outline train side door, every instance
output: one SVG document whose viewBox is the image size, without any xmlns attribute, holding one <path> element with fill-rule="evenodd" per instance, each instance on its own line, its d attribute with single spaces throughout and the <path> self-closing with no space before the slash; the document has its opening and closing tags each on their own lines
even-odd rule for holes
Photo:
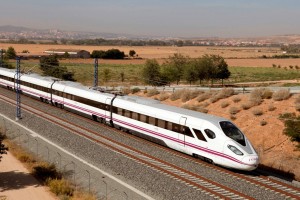
<svg viewBox="0 0 300 200">
<path fill-rule="evenodd" d="M 105 102 L 106 106 L 105 104 L 105 111 L 106 121 L 109 122 L 111 117 L 110 112 L 111 108 L 110 110 L 111 102 L 112 99 L 111 98 L 107 98 Z"/>
<path fill-rule="evenodd" d="M 186 122 L 187 118 L 185 117 L 181 117 L 179 121 L 180 127 L 179 133 L 178 136 L 179 141 L 180 139 L 180 144 L 181 146 L 185 146 L 185 135 L 183 133 L 183 126 L 187 125 L 186 124 Z"/>
</svg>

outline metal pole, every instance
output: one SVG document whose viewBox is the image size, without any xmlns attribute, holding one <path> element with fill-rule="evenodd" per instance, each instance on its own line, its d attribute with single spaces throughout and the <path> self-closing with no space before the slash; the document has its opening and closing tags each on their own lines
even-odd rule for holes
<svg viewBox="0 0 300 200">
<path fill-rule="evenodd" d="M 95 58 L 94 67 L 94 86 L 95 88 L 98 87 L 98 58 Z"/>
<path fill-rule="evenodd" d="M 0 63 L 0 67 L 3 67 L 3 63 L 2 65 L 3 61 L 3 49 L 0 49 L 0 59 L 1 57 Z"/>
<path fill-rule="evenodd" d="M 20 79 L 21 75 L 20 70 L 20 57 L 17 57 L 16 76 L 17 75 L 15 82 L 16 80 L 16 120 L 20 120 L 21 118 L 21 98 L 20 91 L 21 93 L 20 86 Z"/>
</svg>

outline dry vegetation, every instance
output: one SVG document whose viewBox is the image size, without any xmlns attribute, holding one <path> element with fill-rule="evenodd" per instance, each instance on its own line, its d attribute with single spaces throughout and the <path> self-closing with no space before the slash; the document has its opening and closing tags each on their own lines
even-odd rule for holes
<svg viewBox="0 0 300 200">
<path fill-rule="evenodd" d="M 63 178 L 61 172 L 57 171 L 56 167 L 52 164 L 47 163 L 35 157 L 20 146 L 7 140 L 5 142 L 9 148 L 9 150 L 16 158 L 22 162 L 25 166 L 36 178 L 49 187 L 50 191 L 57 195 L 60 199 L 71 200 L 77 200 L 81 199 L 90 200 L 94 200 L 97 198 L 92 194 L 78 190 L 75 190 L 75 186 L 69 181 Z"/>
</svg>

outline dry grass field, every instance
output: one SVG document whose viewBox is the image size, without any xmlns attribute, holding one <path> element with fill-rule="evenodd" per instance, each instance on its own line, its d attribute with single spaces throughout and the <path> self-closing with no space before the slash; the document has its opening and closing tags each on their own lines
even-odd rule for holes
<svg viewBox="0 0 300 200">
<path fill-rule="evenodd" d="M 288 67 L 290 65 L 300 65 L 300 59 L 262 59 L 259 57 L 278 55 L 282 54 L 282 51 L 278 48 L 256 47 L 248 47 L 250 48 L 242 47 L 191 47 L 159 46 L 110 46 L 89 46 L 67 45 L 53 45 L 31 44 L 12 44 L 0 43 L 0 49 L 7 49 L 10 45 L 16 50 L 17 54 L 22 54 L 22 51 L 27 50 L 33 55 L 43 55 L 45 50 L 53 48 L 56 49 L 80 49 L 92 52 L 94 50 L 106 50 L 116 48 L 122 51 L 126 54 L 128 54 L 130 50 L 135 50 L 140 59 L 116 60 L 101 60 L 102 63 L 109 64 L 143 64 L 146 59 L 157 59 L 161 63 L 167 58 L 173 54 L 178 53 L 194 58 L 207 54 L 212 54 L 219 55 L 225 58 L 229 66 L 252 67 L 270 67 L 274 64 Z M 80 59 L 76 60 L 72 60 L 72 62 L 89 63 L 93 63 L 92 59 Z"/>
</svg>

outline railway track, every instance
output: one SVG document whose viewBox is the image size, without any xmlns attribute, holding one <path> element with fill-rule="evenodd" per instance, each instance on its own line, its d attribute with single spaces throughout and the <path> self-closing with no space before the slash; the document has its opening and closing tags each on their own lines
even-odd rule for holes
<svg viewBox="0 0 300 200">
<path fill-rule="evenodd" d="M 23 104 L 23 109 L 60 126 L 74 133 L 90 140 L 102 146 L 118 153 L 145 166 L 149 167 L 167 176 L 184 183 L 188 186 L 200 191 L 205 194 L 215 198 L 228 199 L 254 199 L 250 196 L 248 196 L 218 183 L 207 179 L 198 174 L 193 173 L 177 166 L 166 162 L 133 148 L 99 134 L 96 132 L 71 123 L 64 119 L 45 113 L 45 112 L 25 104 Z M 204 166 L 210 168 L 218 173 L 233 177 L 241 181 L 264 188 L 266 190 L 270 190 L 286 199 L 300 199 L 300 189 L 292 186 L 260 175 L 256 176 L 237 173 L 209 164 L 172 150 L 138 138 L 127 134 L 127 136 L 139 141 L 155 146 L 174 155 L 185 159 L 190 162 L 194 162 L 201 166 Z M 16 101 L 13 101 L 1 94 L 0 99 L 6 102 L 14 105 Z M 82 118 L 88 122 L 101 126 L 100 124 L 84 118 Z M 106 126 L 105 127 L 121 134 L 126 134 Z M 73 115 L 79 117 L 81 116 Z"/>
</svg>

